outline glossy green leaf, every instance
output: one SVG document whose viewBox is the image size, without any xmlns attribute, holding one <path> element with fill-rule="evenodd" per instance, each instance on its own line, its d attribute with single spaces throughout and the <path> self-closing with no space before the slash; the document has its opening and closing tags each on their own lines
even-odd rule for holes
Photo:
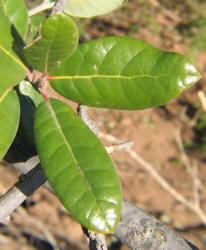
<svg viewBox="0 0 206 250">
<path fill-rule="evenodd" d="M 0 33 L 1 31 L 0 40 L 0 88 L 6 89 L 7 88 L 15 85 L 25 78 L 27 69 L 18 57 L 13 50 L 14 42 L 15 44 L 14 39 L 12 33 L 12 26 L 7 17 L 5 16 L 2 8 L 0 8 Z"/>
<path fill-rule="evenodd" d="M 126 0 L 97 0 L 70 0 L 68 3 L 68 4 L 64 11 L 70 15 L 78 17 L 89 18 L 96 16 L 105 14 L 113 11 L 119 8 L 128 1 Z"/>
<path fill-rule="evenodd" d="M 77 28 L 75 24 L 71 18 L 65 14 L 59 13 L 51 16 L 44 21 L 41 30 L 41 34 L 39 38 L 32 43 L 32 44 L 25 48 L 24 53 L 26 59 L 29 65 L 35 69 L 41 72 L 51 72 L 58 68 L 61 60 L 66 58 L 70 56 L 74 51 L 77 45 L 78 41 L 78 32 Z"/>
<path fill-rule="evenodd" d="M 7 90 L 0 94 L 0 118 L 1 116 L 0 123 L 0 160 L 3 158 L 10 146 L 16 134 L 19 122 L 20 109 L 17 95 L 16 94 L 12 89 L 7 89 Z"/>
<path fill-rule="evenodd" d="M 115 109 L 122 109 L 135 110 L 148 108 L 165 104 L 195 83 L 200 77 L 199 73 L 193 65 L 188 62 L 186 58 L 179 54 L 175 53 L 161 51 L 153 47 L 142 41 L 127 37 L 108 37 L 100 40 L 96 40 L 82 44 L 69 59 L 65 60 L 57 71 L 52 73 L 51 84 L 55 90 L 65 97 L 72 100 L 88 106 L 101 107 Z"/>
<path fill-rule="evenodd" d="M 97 232 L 108 233 L 114 231 L 120 218 L 121 206 L 122 201 L 120 184 L 115 170 L 112 161 L 99 140 L 69 106 L 55 99 L 50 99 L 48 103 L 44 102 L 38 106 L 35 117 L 34 129 L 37 148 L 43 169 L 52 187 L 55 191 L 65 207 L 74 218 L 80 223 L 87 228 Z"/>
<path fill-rule="evenodd" d="M 26 6 L 24 0 L 1 0 L 0 3 L 0 9 L 1 7 L 4 13 L 9 19 L 10 21 L 14 26 L 24 41 L 27 31 L 28 23 L 28 15 Z"/>
<path fill-rule="evenodd" d="M 37 106 L 44 100 L 42 96 L 32 85 L 32 84 L 26 81 L 23 81 L 19 84 L 18 89 L 18 95 L 20 103 L 21 110 L 20 121 L 20 129 L 23 134 L 29 141 L 33 143 L 34 141 L 33 126 L 34 116 Z"/>
</svg>

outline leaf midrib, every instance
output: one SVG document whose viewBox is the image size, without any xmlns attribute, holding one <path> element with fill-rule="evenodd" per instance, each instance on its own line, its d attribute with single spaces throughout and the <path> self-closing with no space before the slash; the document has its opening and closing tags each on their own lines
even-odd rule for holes
<svg viewBox="0 0 206 250">
<path fill-rule="evenodd" d="M 83 173 L 84 173 L 84 172 L 77 161 L 71 148 L 71 147 L 67 141 L 67 140 L 61 127 L 56 116 L 56 114 L 52 107 L 51 103 L 49 102 L 48 101 L 47 106 L 48 108 L 52 117 L 57 128 L 60 133 L 60 134 L 62 137 L 66 146 L 71 154 L 74 161 L 78 169 L 78 167 L 80 167 Z M 100 209 L 97 202 L 97 198 L 94 193 L 92 189 L 89 191 L 91 191 L 94 197 L 96 202 L 96 206 Z M 102 213 L 104 211 L 101 211 L 101 215 L 102 215 L 105 220 L 105 216 L 104 213 Z"/>
<path fill-rule="evenodd" d="M 46 52 L 45 57 L 45 63 L 44 72 L 47 72 L 48 65 L 49 63 L 49 59 L 50 53 L 52 49 L 55 38 L 56 40 L 57 34 L 59 32 L 55 32 L 57 33 L 53 36 L 52 40 L 51 40 Z"/>
<path fill-rule="evenodd" d="M 5 0 L 3 0 L 2 3 L 2 8 L 5 15 L 7 16 L 7 10 L 5 6 L 6 2 L 5 4 Z"/>
<path fill-rule="evenodd" d="M 1 49 L 4 54 L 5 54 L 13 60 L 26 71 L 27 71 L 27 69 L 25 65 L 13 55 L 0 44 L 0 51 Z"/>
<path fill-rule="evenodd" d="M 9 93 L 12 89 L 11 87 L 7 89 L 0 98 L 0 104 L 1 104 Z"/>
<path fill-rule="evenodd" d="M 96 78 L 104 78 L 121 79 L 127 79 L 129 80 L 137 78 L 144 78 L 142 77 L 156 79 L 164 77 L 182 76 L 195 76 L 200 77 L 200 74 L 196 73 L 198 74 L 172 74 L 158 75 L 160 76 L 156 75 L 143 74 L 131 76 L 115 75 L 82 75 L 64 76 L 49 76 L 52 78 L 48 80 L 53 80 L 70 79 L 86 79 L 91 78 L 89 79 Z"/>
<path fill-rule="evenodd" d="M 56 114 L 52 107 L 50 102 L 48 102 L 47 105 L 51 115 L 56 126 L 59 132 L 63 139 L 66 146 L 71 154 L 74 161 L 77 166 L 78 166 L 78 163 L 75 157 L 71 148 L 71 147 L 67 141 L 67 140 L 61 127 L 56 116 Z"/>
</svg>

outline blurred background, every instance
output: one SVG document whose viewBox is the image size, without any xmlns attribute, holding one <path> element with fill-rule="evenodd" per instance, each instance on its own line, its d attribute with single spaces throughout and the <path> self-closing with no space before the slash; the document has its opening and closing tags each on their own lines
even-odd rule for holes
<svg viewBox="0 0 206 250">
<path fill-rule="evenodd" d="M 103 134 L 101 138 L 105 145 L 112 145 L 111 139 L 107 135 L 111 135 L 122 141 L 130 140 L 134 142 L 133 150 L 143 159 L 151 164 L 150 169 L 126 152 L 117 152 L 112 155 L 121 181 L 124 196 L 165 223 L 183 237 L 190 241 L 202 250 L 206 249 L 206 130 L 206 103 L 204 95 L 206 89 L 206 2 L 202 0 L 130 0 L 123 8 L 110 14 L 87 20 L 75 19 L 80 31 L 80 41 L 82 42 L 106 36 L 129 36 L 140 39 L 162 50 L 179 52 L 189 58 L 192 63 L 196 65 L 202 76 L 201 80 L 193 87 L 165 106 L 139 111 L 125 111 L 90 108 L 89 112 L 91 116 L 97 123 Z M 81 227 L 65 211 L 56 197 L 41 187 L 11 215 L 11 221 L 7 224 L 0 224 L 0 250 L 18 250 L 87 249 Z M 5 161 L 0 166 L 0 194 L 6 192 L 17 180 L 19 173 L 15 172 Z M 183 197 L 189 202 L 196 205 L 202 213 L 201 218 L 195 211 L 178 200 L 179 195 Z M 111 249 L 129 249 L 111 237 L 107 238 Z M 153 177 L 151 168 L 163 178 L 170 186 L 169 190 L 164 189 L 160 180 Z M 27 0 L 28 7 L 32 8 L 41 2 L 36 0 Z M 178 195 L 173 195 L 169 194 L 173 188 L 177 191 Z"/>
</svg>

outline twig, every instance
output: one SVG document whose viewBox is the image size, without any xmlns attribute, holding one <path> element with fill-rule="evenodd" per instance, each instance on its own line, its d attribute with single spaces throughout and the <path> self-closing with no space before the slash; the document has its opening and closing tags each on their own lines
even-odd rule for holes
<svg viewBox="0 0 206 250">
<path fill-rule="evenodd" d="M 49 2 L 49 0 L 44 0 L 41 4 L 32 9 L 28 11 L 28 15 L 31 16 L 35 15 L 43 11 L 50 9 L 54 6 L 55 3 L 53 2 Z"/>
<path fill-rule="evenodd" d="M 190 162 L 188 157 L 185 151 L 185 149 L 183 143 L 181 134 L 181 130 L 179 129 L 178 129 L 175 134 L 177 144 L 179 151 L 180 151 L 182 160 L 188 172 L 191 176 L 193 180 L 193 184 L 196 185 L 198 185 L 199 189 L 201 189 L 201 191 L 205 192 L 205 190 L 200 180 L 195 177 L 197 176 L 194 176 L 194 172 L 193 167 Z M 199 184 L 194 184 L 194 183 L 198 183 Z"/>
<path fill-rule="evenodd" d="M 12 167 L 15 169 L 19 172 L 23 174 L 26 174 L 27 173 L 36 166 L 40 162 L 39 157 L 40 156 L 36 155 L 34 156 L 33 156 L 30 158 L 25 162 L 20 162 L 14 163 L 13 162 Z"/>
<path fill-rule="evenodd" d="M 56 91 L 53 89 L 50 83 L 47 79 L 48 76 L 47 73 L 41 74 L 40 78 L 38 80 L 38 73 L 41 73 L 36 71 L 34 73 L 34 79 L 36 74 L 37 76 L 36 80 L 38 83 L 38 89 L 40 93 L 41 93 L 43 97 L 50 98 L 54 98 L 63 102 L 70 106 L 71 103 L 70 102 L 68 99 L 62 96 Z M 34 80 L 33 81 L 34 83 Z"/>
<path fill-rule="evenodd" d="M 82 227 L 83 233 L 84 231 L 85 238 L 88 244 L 90 250 L 106 250 L 108 249 L 107 246 L 105 239 L 105 238 L 104 234 L 102 234 L 96 233 L 86 229 L 87 228 Z"/>
<path fill-rule="evenodd" d="M 192 171 L 192 167 L 186 154 L 183 143 L 181 135 L 181 130 L 179 129 L 177 129 L 175 135 L 176 140 L 179 151 L 180 151 L 182 160 L 189 174 L 190 173 L 191 175 Z"/>
<path fill-rule="evenodd" d="M 32 9 L 28 11 L 28 15 L 31 16 L 35 15 L 41 12 L 52 8 L 52 9 L 49 15 L 55 14 L 55 13 L 59 12 L 63 12 L 63 11 L 65 8 L 69 0 L 56 0 L 56 2 L 49 2 L 49 0 L 44 0 L 41 4 Z"/>
<path fill-rule="evenodd" d="M 166 247 L 163 249 L 177 249 L 186 250 L 197 249 L 188 244 L 180 237 L 161 223 L 136 206 L 123 199 L 123 206 L 121 220 L 116 230 L 113 235 L 118 238 L 121 242 L 126 244 L 133 249 L 140 250 L 144 250 L 148 249 L 148 245 L 152 247 L 150 249 L 156 250 L 160 249 L 159 246 Z M 39 186 L 35 183 L 44 183 L 45 177 L 41 169 L 38 164 L 38 166 L 29 171 L 24 177 L 19 180 L 19 185 L 24 187 L 21 189 L 17 188 L 15 194 L 10 197 L 7 195 L 5 196 L 10 198 L 6 200 L 4 194 L 0 199 L 0 218 L 6 217 L 10 215 L 14 209 L 16 209 L 27 197 L 27 195 L 31 194 Z M 22 197 L 22 190 L 31 190 L 25 193 L 21 199 L 21 202 L 17 202 L 18 195 Z M 9 205 L 13 204 L 13 209 L 9 209 Z M 39 172 L 39 174 L 32 174 L 35 172 Z M 23 169 L 27 172 L 25 168 Z M 143 245 L 138 245 L 141 243 Z"/>
<path fill-rule="evenodd" d="M 66 6 L 69 1 L 70 0 L 56 0 L 55 4 L 50 13 L 49 12 L 49 16 L 54 14 L 58 12 L 63 12 L 66 7 Z"/>
<path fill-rule="evenodd" d="M 189 201 L 182 195 L 171 186 L 155 169 L 152 165 L 147 162 L 142 158 L 134 151 L 130 149 L 127 149 L 126 152 L 128 152 L 131 157 L 138 163 L 148 171 L 163 188 L 169 193 L 178 201 L 183 204 L 187 207 L 189 208 L 199 216 L 202 222 L 206 225 L 206 215 L 201 208 Z M 113 136 L 104 134 L 105 133 L 100 133 L 100 137 L 101 137 L 113 143 L 118 143 L 119 141 L 118 139 Z"/>
<path fill-rule="evenodd" d="M 80 105 L 79 103 L 77 110 L 78 114 L 80 117 L 84 122 L 97 137 L 99 133 L 99 129 L 97 125 L 88 115 L 87 110 L 88 112 L 88 107 L 83 105 Z"/>
<path fill-rule="evenodd" d="M 182 160 L 187 169 L 187 170 L 191 176 L 193 181 L 193 185 L 194 203 L 195 205 L 200 208 L 200 200 L 199 193 L 200 189 L 203 191 L 205 191 L 203 187 L 201 182 L 198 177 L 198 171 L 197 164 L 196 160 L 195 162 L 192 166 L 187 155 L 185 151 L 185 149 L 183 143 L 181 134 L 181 130 L 179 129 L 178 129 L 175 134 L 176 136 L 176 141 L 178 146 L 179 152 L 180 150 Z"/>
<path fill-rule="evenodd" d="M 112 154 L 114 152 L 127 149 L 128 148 L 133 146 L 133 142 L 131 141 L 127 141 L 129 142 L 124 142 L 116 144 L 109 146 L 105 146 L 105 150 L 106 149 L 108 154 Z"/>
<path fill-rule="evenodd" d="M 25 162 L 12 163 L 12 167 L 22 174 L 24 174 L 24 175 L 34 168 L 34 167 L 40 163 L 39 157 L 40 156 L 36 155 L 30 158 Z M 48 181 L 46 181 L 43 185 L 47 190 L 53 193 L 55 193 L 51 187 Z"/>
<path fill-rule="evenodd" d="M 131 249 L 136 250 L 146 250 L 150 249 L 155 250 L 163 249 L 180 250 L 187 250 L 191 249 L 198 250 L 195 246 L 181 238 L 173 231 L 167 227 L 162 223 L 133 204 L 129 202 L 125 199 L 123 199 L 122 216 L 120 221 L 113 235 L 117 238 L 123 243 L 130 247 Z"/>
<path fill-rule="evenodd" d="M 199 193 L 200 189 L 200 185 L 201 183 L 198 177 L 198 168 L 196 160 L 193 164 L 192 172 L 193 176 L 193 185 L 194 201 L 195 205 L 200 208 L 200 195 Z"/>
<path fill-rule="evenodd" d="M 0 221 L 7 217 L 20 205 L 21 205 L 24 200 L 28 197 L 39 187 L 46 182 L 46 178 L 43 172 L 42 172 L 40 164 L 39 164 L 34 168 L 32 169 L 24 175 L 21 175 L 18 182 L 3 195 L 0 198 Z"/>
<path fill-rule="evenodd" d="M 201 102 L 202 107 L 204 110 L 205 112 L 206 110 L 206 98 L 204 92 L 201 90 L 200 89 L 197 93 L 199 98 Z"/>
<path fill-rule="evenodd" d="M 201 114 L 202 114 L 203 111 L 200 109 L 198 109 L 195 113 L 191 120 L 189 122 L 188 120 L 188 125 L 192 127 L 190 128 L 192 128 L 196 126 Z"/>
<path fill-rule="evenodd" d="M 53 250 L 60 250 L 56 241 L 52 234 L 46 226 L 37 218 L 31 215 L 29 215 L 27 211 L 22 207 L 18 207 L 17 211 L 18 213 L 24 220 L 25 221 L 30 224 L 34 227 L 34 226 L 40 231 L 41 231 L 45 238 L 52 246 Z"/>
</svg>

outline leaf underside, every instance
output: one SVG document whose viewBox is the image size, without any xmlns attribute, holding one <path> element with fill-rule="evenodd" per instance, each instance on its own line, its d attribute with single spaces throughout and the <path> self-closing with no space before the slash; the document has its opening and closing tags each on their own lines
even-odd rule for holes
<svg viewBox="0 0 206 250">
<path fill-rule="evenodd" d="M 111 159 L 98 139 L 68 105 L 52 98 L 48 103 L 44 102 L 39 105 L 36 112 L 35 117 L 34 129 L 37 148 L 43 169 L 52 187 L 55 191 L 65 207 L 74 218 L 81 224 L 87 228 L 97 232 L 108 233 L 114 231 L 120 218 L 121 206 L 121 190 L 119 181 Z"/>
<path fill-rule="evenodd" d="M 40 37 L 37 39 L 30 45 L 25 48 L 23 53 L 26 59 L 27 63 L 35 69 L 41 72 L 51 72 L 55 70 L 59 67 L 61 60 L 69 57 L 74 51 L 77 45 L 78 41 L 78 33 L 77 28 L 75 24 L 71 18 L 65 14 L 61 13 L 58 13 L 51 16 L 44 21 L 42 25 Z"/>
<path fill-rule="evenodd" d="M 12 142 L 16 134 L 19 122 L 20 109 L 19 105 L 18 98 L 15 91 L 11 89 L 7 89 L 4 93 L 0 95 L 0 118 L 1 116 L 0 123 L 0 160 L 3 158 Z"/>
<path fill-rule="evenodd" d="M 97 0 L 99 1 L 93 0 L 70 0 L 68 3 L 68 4 L 64 11 L 70 15 L 73 16 L 86 18 L 90 18 L 96 16 L 105 14 L 113 11 L 119 8 L 128 1 L 126 0 Z"/>
<path fill-rule="evenodd" d="M 76 102 L 89 106 L 116 109 L 122 109 L 135 110 L 148 108 L 165 104 L 195 83 L 200 77 L 199 73 L 193 65 L 183 56 L 177 53 L 168 52 L 164 52 L 153 47 L 142 41 L 128 37 L 107 37 L 100 40 L 95 40 L 80 45 L 72 56 L 62 62 L 61 66 L 57 71 L 52 73 L 51 80 L 52 87 L 58 92 L 65 97 Z"/>
</svg>

